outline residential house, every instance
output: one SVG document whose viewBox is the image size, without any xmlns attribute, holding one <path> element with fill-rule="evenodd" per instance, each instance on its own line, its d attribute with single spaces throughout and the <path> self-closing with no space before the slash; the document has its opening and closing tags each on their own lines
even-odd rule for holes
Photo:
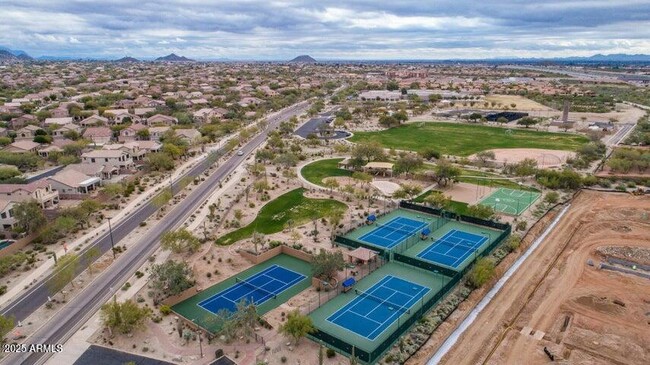
<svg viewBox="0 0 650 365">
<path fill-rule="evenodd" d="M 150 140 L 155 141 L 160 141 L 160 139 L 164 134 L 166 132 L 171 129 L 170 127 L 166 126 L 162 126 L 158 127 L 153 127 L 149 128 Z"/>
<path fill-rule="evenodd" d="M 49 145 L 37 151 L 38 155 L 42 157 L 47 158 L 53 153 L 60 153 L 64 151 L 61 147 L 54 145 Z"/>
<path fill-rule="evenodd" d="M 23 127 L 28 124 L 33 123 L 38 123 L 38 119 L 33 115 L 27 114 L 25 114 L 11 119 L 7 124 L 9 128 L 16 130 Z"/>
<path fill-rule="evenodd" d="M 22 153 L 35 152 L 40 148 L 41 144 L 28 140 L 18 140 L 6 146 L 3 150 L 8 152 L 17 153 Z"/>
<path fill-rule="evenodd" d="M 113 144 L 109 144 L 102 147 L 103 150 L 112 151 L 123 151 L 129 154 L 132 159 L 134 163 L 139 160 L 142 159 L 146 151 L 137 151 L 135 152 L 124 144 L 122 143 L 111 143 Z"/>
<path fill-rule="evenodd" d="M 139 123 L 135 123 L 121 130 L 118 139 L 120 142 L 124 142 L 133 141 L 139 139 L 137 133 L 142 130 L 147 129 L 148 128 L 144 125 Z"/>
<path fill-rule="evenodd" d="M 200 132 L 197 130 L 193 128 L 189 129 L 179 129 L 175 130 L 175 134 L 179 136 L 183 140 L 185 140 L 188 144 L 192 145 L 198 142 L 202 136 Z"/>
<path fill-rule="evenodd" d="M 249 106 L 250 105 L 255 105 L 255 106 L 260 104 L 263 103 L 263 100 L 256 97 L 243 97 L 238 103 L 240 106 L 245 107 Z"/>
<path fill-rule="evenodd" d="M 62 117 L 58 118 L 46 118 L 44 122 L 43 121 L 44 126 L 62 126 L 64 125 L 73 123 L 74 119 L 71 117 Z"/>
<path fill-rule="evenodd" d="M 75 124 L 70 123 L 70 124 L 63 125 L 63 126 L 51 132 L 52 137 L 56 139 L 65 138 L 65 135 L 69 132 L 75 132 L 79 134 L 81 134 L 81 127 Z"/>
<path fill-rule="evenodd" d="M 227 110 L 222 108 L 202 108 L 197 111 L 193 113 L 193 117 L 196 122 L 201 123 L 210 123 L 213 118 L 221 119 L 227 112 Z"/>
<path fill-rule="evenodd" d="M 108 118 L 96 115 L 93 115 L 87 118 L 86 118 L 79 122 L 79 125 L 83 127 L 107 125 L 109 121 Z"/>
<path fill-rule="evenodd" d="M 0 225 L 1 229 L 5 231 L 9 231 L 13 229 L 16 225 L 16 221 L 14 216 L 13 209 L 15 202 L 10 200 L 0 199 Z"/>
<path fill-rule="evenodd" d="M 111 178 L 119 173 L 119 169 L 113 166 L 108 165 L 92 164 L 88 164 L 81 163 L 77 164 L 71 164 L 65 167 L 62 171 L 69 170 L 73 170 L 92 177 L 98 177 L 103 181 Z"/>
<path fill-rule="evenodd" d="M 160 114 L 156 114 L 156 115 L 150 117 L 146 119 L 146 125 L 171 125 L 178 124 L 178 119 L 173 117 Z"/>
<path fill-rule="evenodd" d="M 0 200 L 9 200 L 17 202 L 22 202 L 34 199 L 40 204 L 43 209 L 51 208 L 57 205 L 59 201 L 59 195 L 57 191 L 53 190 L 50 183 L 46 180 L 41 179 L 28 184 L 0 184 Z"/>
<path fill-rule="evenodd" d="M 109 166 L 113 166 L 122 169 L 130 169 L 134 167 L 133 159 L 128 152 L 120 150 L 103 150 L 95 150 L 88 152 L 86 152 L 81 155 L 82 163 L 87 164 L 95 164 Z"/>
<path fill-rule="evenodd" d="M 92 141 L 94 145 L 99 146 L 106 144 L 112 139 L 113 133 L 110 128 L 106 127 L 89 127 L 83 132 L 83 137 Z"/>
<path fill-rule="evenodd" d="M 203 98 L 200 98 L 196 99 L 188 100 L 187 103 L 188 106 L 207 105 L 209 103 L 207 99 Z"/>
<path fill-rule="evenodd" d="M 140 119 L 141 121 L 145 116 L 146 114 L 155 112 L 155 108 L 135 108 L 134 111 L 134 115 Z"/>
<path fill-rule="evenodd" d="M 80 194 L 88 194 L 98 189 L 101 184 L 101 179 L 97 177 L 87 175 L 72 169 L 60 171 L 53 176 L 49 177 L 48 180 L 51 184 L 53 189 L 59 192 L 62 199 L 69 197 L 74 197 Z"/>
<path fill-rule="evenodd" d="M 122 124 L 130 121 L 134 121 L 135 116 L 130 114 L 127 109 L 108 109 L 110 110 L 105 110 L 104 115 L 108 117 L 109 124 Z"/>
<path fill-rule="evenodd" d="M 149 153 L 160 152 L 162 148 L 162 144 L 158 142 L 154 141 L 146 140 L 148 141 L 134 141 L 125 143 L 124 146 L 131 149 L 133 151 L 137 150 L 141 150 L 146 151 L 147 155 Z"/>
<path fill-rule="evenodd" d="M 34 125 L 28 125 L 16 131 L 16 135 L 15 139 L 16 141 L 21 140 L 32 140 L 35 136 L 35 132 L 42 129 L 38 126 Z"/>
</svg>

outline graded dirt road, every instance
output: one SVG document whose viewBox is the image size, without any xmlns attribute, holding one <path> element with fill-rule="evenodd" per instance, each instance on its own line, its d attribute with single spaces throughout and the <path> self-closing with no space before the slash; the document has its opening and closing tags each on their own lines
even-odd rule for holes
<svg viewBox="0 0 650 365">
<path fill-rule="evenodd" d="M 551 362 L 543 350 L 547 347 L 559 363 L 584 364 L 650 364 L 650 279 L 632 275 L 598 269 L 598 265 L 603 259 L 595 250 L 604 247 L 642 247 L 650 251 L 650 197 L 633 197 L 632 195 L 583 191 L 577 197 L 561 222 L 515 274 L 463 335 L 441 363 L 448 364 L 544 364 Z M 590 259 L 595 266 L 587 265 Z M 638 257 L 641 262 L 648 258 Z"/>
</svg>

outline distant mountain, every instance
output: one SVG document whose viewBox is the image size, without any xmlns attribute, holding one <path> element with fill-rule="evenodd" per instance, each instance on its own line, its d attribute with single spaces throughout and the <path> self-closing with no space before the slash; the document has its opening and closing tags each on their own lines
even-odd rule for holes
<svg viewBox="0 0 650 365">
<path fill-rule="evenodd" d="M 0 45 L 0 50 L 9 52 L 10 53 L 18 57 L 22 55 L 23 56 L 26 56 L 26 58 L 24 57 L 22 58 L 28 59 L 32 59 L 25 51 L 19 50 L 13 50 L 7 47 L 1 46 Z"/>
<path fill-rule="evenodd" d="M 0 60 L 9 61 L 9 60 L 14 61 L 31 61 L 34 59 L 24 51 L 20 50 L 13 50 L 6 47 L 0 46 L 0 50 L 1 54 L 0 56 Z"/>
<path fill-rule="evenodd" d="M 308 55 L 301 55 L 297 57 L 288 62 L 297 63 L 317 63 L 317 61 L 315 59 Z"/>
<path fill-rule="evenodd" d="M 650 61 L 650 55 L 640 54 L 611 54 L 605 55 L 601 54 L 597 54 L 592 56 L 583 58 L 582 59 L 594 61 Z"/>
<path fill-rule="evenodd" d="M 156 58 L 155 61 L 162 62 L 193 62 L 194 60 L 187 58 L 183 56 L 179 56 L 173 53 L 172 54 L 162 57 Z"/>
<path fill-rule="evenodd" d="M 18 57 L 16 56 L 12 53 L 8 51 L 4 50 L 0 50 L 0 62 L 4 61 L 7 62 L 13 62 L 18 61 Z"/>
<path fill-rule="evenodd" d="M 132 57 L 124 57 L 117 60 L 115 60 L 115 62 L 124 63 L 134 63 L 139 62 L 141 61 L 137 59 Z"/>
</svg>

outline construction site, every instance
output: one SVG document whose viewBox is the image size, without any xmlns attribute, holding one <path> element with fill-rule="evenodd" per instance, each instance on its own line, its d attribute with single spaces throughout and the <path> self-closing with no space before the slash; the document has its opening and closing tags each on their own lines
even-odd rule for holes
<svg viewBox="0 0 650 365">
<path fill-rule="evenodd" d="M 475 320 L 441 362 L 447 364 L 546 364 L 550 362 L 578 364 L 650 364 L 650 244 L 650 220 L 648 216 L 649 197 L 630 194 L 610 193 L 582 190 L 572 201 L 558 224 Z"/>
</svg>

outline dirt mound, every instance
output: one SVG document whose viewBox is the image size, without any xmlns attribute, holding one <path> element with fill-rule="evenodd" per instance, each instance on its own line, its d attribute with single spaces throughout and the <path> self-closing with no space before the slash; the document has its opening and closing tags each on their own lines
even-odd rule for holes
<svg viewBox="0 0 650 365">
<path fill-rule="evenodd" d="M 591 309 L 609 314 L 619 314 L 624 312 L 625 308 L 619 304 L 615 304 L 613 300 L 606 297 L 597 297 L 593 295 L 588 295 L 586 296 L 582 296 L 575 299 L 575 302 Z"/>
</svg>

